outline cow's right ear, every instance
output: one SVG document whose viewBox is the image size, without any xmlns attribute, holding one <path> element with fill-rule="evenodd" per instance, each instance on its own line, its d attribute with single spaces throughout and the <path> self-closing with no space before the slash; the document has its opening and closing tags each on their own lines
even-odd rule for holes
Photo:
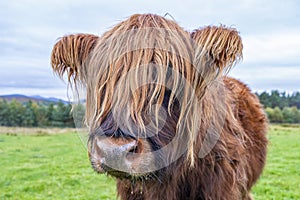
<svg viewBox="0 0 300 200">
<path fill-rule="evenodd" d="M 95 46 L 99 37 L 94 35 L 86 34 L 73 34 L 75 35 L 70 35 L 62 37 L 54 46 L 51 55 L 51 64 L 54 71 L 61 78 L 63 78 L 64 74 L 67 74 L 68 80 L 70 82 L 76 83 L 78 80 L 82 83 L 86 83 L 85 77 L 86 75 L 85 63 L 91 52 Z"/>
</svg>

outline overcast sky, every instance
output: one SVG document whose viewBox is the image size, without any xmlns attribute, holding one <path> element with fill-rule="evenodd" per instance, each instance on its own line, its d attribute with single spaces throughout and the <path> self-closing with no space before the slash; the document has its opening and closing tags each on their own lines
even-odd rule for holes
<svg viewBox="0 0 300 200">
<path fill-rule="evenodd" d="M 10 0 L 8 1 L 0 1 L 0 95 L 19 93 L 29 95 L 40 95 L 48 97 L 54 97 L 67 98 L 67 85 L 61 81 L 52 73 L 49 58 L 52 48 L 58 37 L 73 33 L 90 33 L 100 35 L 117 23 L 136 13 L 153 13 L 161 15 L 168 13 L 186 30 L 192 30 L 207 25 L 217 25 L 222 24 L 237 28 L 242 36 L 244 47 L 244 59 L 232 71 L 230 75 L 242 80 L 255 91 L 278 89 L 282 91 L 300 91 L 300 1 L 296 0 L 196 0 L 111 0 L 102 1 L 98 0 L 87 1 L 77 0 Z"/>
</svg>

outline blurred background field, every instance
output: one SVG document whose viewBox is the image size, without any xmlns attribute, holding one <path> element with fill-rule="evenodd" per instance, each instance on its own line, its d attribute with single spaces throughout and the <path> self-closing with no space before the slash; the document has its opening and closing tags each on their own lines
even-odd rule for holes
<svg viewBox="0 0 300 200">
<path fill-rule="evenodd" d="M 92 169 L 88 160 L 86 148 L 75 129 L 61 129 L 57 128 L 53 129 L 25 128 L 14 128 L 0 127 L 0 158 L 1 162 L 0 173 L 0 199 L 86 199 L 117 199 L 114 179 L 103 175 L 96 174 Z M 268 135 L 270 142 L 267 163 L 264 173 L 252 191 L 255 200 L 276 199 L 300 199 L 300 125 L 271 125 Z"/>
</svg>

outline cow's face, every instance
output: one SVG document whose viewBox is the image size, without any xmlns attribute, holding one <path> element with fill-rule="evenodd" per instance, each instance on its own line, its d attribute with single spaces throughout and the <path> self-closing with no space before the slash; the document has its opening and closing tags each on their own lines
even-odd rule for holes
<svg viewBox="0 0 300 200">
<path fill-rule="evenodd" d="M 115 111 L 110 111 L 105 118 L 92 129 L 89 138 L 88 146 L 90 160 L 94 170 L 100 173 L 105 173 L 119 178 L 136 179 L 141 179 L 146 180 L 157 176 L 157 172 L 162 172 L 162 169 L 166 167 L 181 156 L 186 150 L 187 139 L 183 137 L 180 138 L 176 137 L 176 130 L 180 111 L 178 100 L 173 101 L 169 108 L 170 91 L 166 91 L 162 103 L 158 110 L 156 105 L 148 111 L 142 112 L 143 127 L 139 126 L 135 120 L 128 118 L 121 113 L 126 113 L 126 110 L 119 110 L 119 113 L 114 113 Z M 177 145 L 179 141 L 181 145 Z"/>
</svg>

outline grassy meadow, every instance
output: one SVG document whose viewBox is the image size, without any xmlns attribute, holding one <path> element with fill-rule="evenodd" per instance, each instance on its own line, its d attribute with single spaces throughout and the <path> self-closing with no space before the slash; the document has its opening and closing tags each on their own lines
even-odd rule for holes
<svg viewBox="0 0 300 200">
<path fill-rule="evenodd" d="M 79 138 L 77 133 L 70 129 L 65 130 L 57 129 L 16 129 L 0 128 L 0 199 L 31 199 L 39 199 L 116 199 L 115 184 L 114 179 L 94 173 L 90 166 L 85 147 Z M 272 125 L 268 135 L 270 142 L 267 164 L 262 177 L 252 191 L 254 199 L 259 200 L 296 199 L 300 199 L 300 126 L 286 126 Z"/>
<path fill-rule="evenodd" d="M 300 125 L 293 125 L 295 126 L 287 125 L 274 125 L 270 126 L 270 130 L 268 134 L 269 142 L 269 147 L 266 167 L 260 179 L 252 191 L 255 200 L 288 200 L 292 199 L 299 200 L 300 198 Z"/>
</svg>

